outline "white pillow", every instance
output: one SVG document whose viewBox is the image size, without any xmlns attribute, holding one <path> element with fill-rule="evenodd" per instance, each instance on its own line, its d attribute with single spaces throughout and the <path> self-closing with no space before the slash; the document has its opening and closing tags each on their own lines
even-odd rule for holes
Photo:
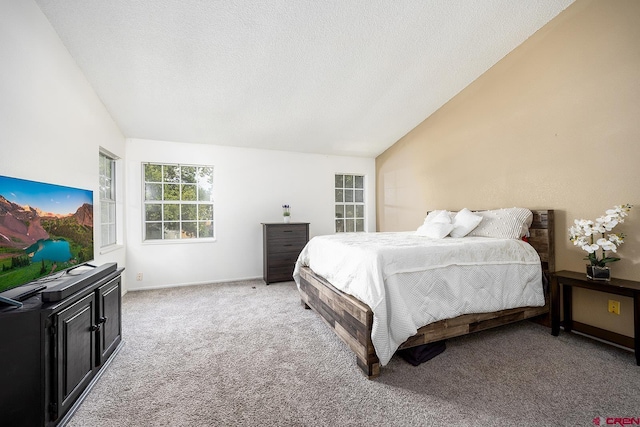
<svg viewBox="0 0 640 427">
<path fill-rule="evenodd" d="M 533 215 L 531 211 L 526 208 L 509 208 L 476 212 L 476 214 L 481 215 L 483 218 L 480 224 L 467 235 L 470 236 L 519 239 L 528 234 L 528 230 L 532 223 Z"/>
<path fill-rule="evenodd" d="M 450 232 L 450 236 L 456 238 L 464 237 L 473 230 L 479 225 L 483 218 L 481 215 L 473 214 L 469 209 L 465 208 L 457 213 L 453 219 L 452 223 L 453 227 L 452 231 Z"/>
<path fill-rule="evenodd" d="M 423 225 L 418 228 L 416 232 L 417 235 L 424 236 L 436 239 L 441 239 L 447 236 L 453 228 L 453 224 L 451 224 L 451 219 L 449 213 L 445 210 L 441 210 L 432 215 L 430 215 L 434 212 L 430 212 Z"/>
<path fill-rule="evenodd" d="M 449 222 L 451 222 L 451 217 L 449 212 L 445 210 L 432 210 L 434 211 L 430 211 L 424 221 L 424 225 L 435 220 L 436 218 L 440 216 L 440 220 L 444 220 L 443 212 L 444 213 L 446 213 L 449 218 Z"/>
<path fill-rule="evenodd" d="M 436 239 L 441 239 L 445 237 L 450 233 L 453 228 L 453 224 L 448 224 L 435 222 L 431 222 L 433 223 L 424 224 L 417 229 L 416 233 L 417 235 L 424 236 Z"/>
</svg>

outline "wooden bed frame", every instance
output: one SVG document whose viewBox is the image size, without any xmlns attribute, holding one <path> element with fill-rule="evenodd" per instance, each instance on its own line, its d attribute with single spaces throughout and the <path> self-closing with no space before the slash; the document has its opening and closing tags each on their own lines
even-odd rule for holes
<svg viewBox="0 0 640 427">
<path fill-rule="evenodd" d="M 379 376 L 380 366 L 371 338 L 373 319 L 373 312 L 366 304 L 334 287 L 325 279 L 317 275 L 309 267 L 303 267 L 300 272 L 300 293 L 303 306 L 315 310 L 347 345 L 354 351 L 358 365 L 370 379 Z M 545 305 L 541 307 L 524 307 L 494 312 L 463 315 L 455 318 L 442 320 L 420 328 L 417 333 L 402 344 L 399 349 L 407 348 L 455 337 L 549 313 L 549 293 L 545 286 Z M 549 273 L 555 271 L 554 236 L 554 210 L 535 210 L 531 228 L 529 242 L 539 254 L 542 262 L 543 275 L 548 279 Z"/>
</svg>

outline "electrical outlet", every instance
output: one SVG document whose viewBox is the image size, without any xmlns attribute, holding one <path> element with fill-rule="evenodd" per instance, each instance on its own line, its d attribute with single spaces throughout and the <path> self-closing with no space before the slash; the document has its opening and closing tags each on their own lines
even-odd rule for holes
<svg viewBox="0 0 640 427">
<path fill-rule="evenodd" d="M 137 273 L 136 278 L 137 281 L 142 281 L 143 279 L 143 273 Z"/>
<path fill-rule="evenodd" d="M 610 300 L 608 302 L 608 312 L 611 313 L 618 315 L 620 314 L 620 301 Z"/>
</svg>

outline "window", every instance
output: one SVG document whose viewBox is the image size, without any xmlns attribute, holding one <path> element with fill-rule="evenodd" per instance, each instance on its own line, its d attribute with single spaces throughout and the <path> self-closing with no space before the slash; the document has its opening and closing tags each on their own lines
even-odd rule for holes
<svg viewBox="0 0 640 427">
<path fill-rule="evenodd" d="M 364 191 L 364 176 L 359 175 L 341 174 L 335 174 L 335 228 L 336 232 L 365 232 L 365 214 Z"/>
<path fill-rule="evenodd" d="M 212 192 L 213 188 L 213 166 L 202 166 L 143 163 L 144 183 L 144 241 L 159 240 L 205 239 L 214 237 L 214 217 Z"/>
<path fill-rule="evenodd" d="M 117 243 L 116 223 L 116 185 L 115 179 L 116 167 L 116 159 L 100 151 L 99 158 L 99 183 L 100 205 L 101 231 L 101 247 L 113 245 Z"/>
</svg>

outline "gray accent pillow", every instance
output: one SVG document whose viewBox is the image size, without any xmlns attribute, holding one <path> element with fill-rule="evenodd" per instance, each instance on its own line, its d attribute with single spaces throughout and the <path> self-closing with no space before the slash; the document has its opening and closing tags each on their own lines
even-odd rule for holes
<svg viewBox="0 0 640 427">
<path fill-rule="evenodd" d="M 494 210 L 479 211 L 474 213 L 482 216 L 483 218 L 479 225 L 468 234 L 468 236 L 519 239 L 528 235 L 533 219 L 533 214 L 529 209 L 513 207 L 515 208 L 506 208 Z"/>
</svg>

